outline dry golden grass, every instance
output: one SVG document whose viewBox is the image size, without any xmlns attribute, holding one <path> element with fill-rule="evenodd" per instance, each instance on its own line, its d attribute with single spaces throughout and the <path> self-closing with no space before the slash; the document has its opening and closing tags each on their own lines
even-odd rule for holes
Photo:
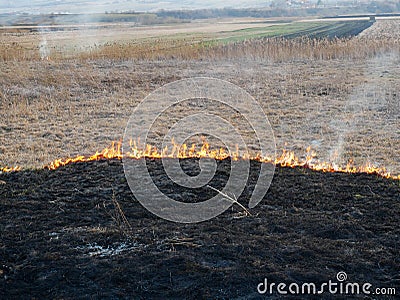
<svg viewBox="0 0 400 300">
<path fill-rule="evenodd" d="M 124 60 L 129 59 L 149 60 L 172 59 L 176 58 L 185 60 L 198 59 L 233 59 L 243 57 L 258 59 L 267 59 L 271 61 L 286 61 L 300 59 L 318 59 L 322 60 L 335 59 L 364 59 L 373 57 L 379 53 L 391 50 L 400 51 L 400 44 L 398 39 L 372 39 L 367 38 L 361 39 L 321 39 L 299 38 L 293 39 L 271 38 L 265 39 L 256 39 L 219 45 L 210 45 L 198 42 L 196 43 L 178 40 L 174 41 L 161 41 L 157 43 L 141 44 L 134 44 L 130 45 L 117 43 L 109 45 L 83 53 L 78 57 L 81 59 L 120 59 Z"/>
<path fill-rule="evenodd" d="M 258 59 L 267 59 L 271 61 L 287 61 L 299 59 L 316 59 L 320 60 L 339 59 L 365 59 L 373 57 L 382 52 L 391 51 L 400 51 L 400 38 L 378 38 L 372 39 L 367 37 L 351 39 L 347 38 L 335 39 L 311 39 L 306 37 L 291 39 L 275 38 L 253 39 L 244 41 L 221 44 L 193 39 L 159 39 L 139 42 L 110 42 L 97 46 L 92 46 L 72 52 L 54 49 L 49 49 L 50 54 L 45 60 L 61 61 L 67 59 L 76 58 L 82 61 L 102 59 L 123 60 L 151 60 L 174 59 L 188 60 L 209 59 L 233 59 L 243 57 Z M 44 58 L 40 53 L 40 46 L 28 45 L 24 46 L 16 41 L 10 44 L 0 39 L 0 61 L 38 61 Z"/>
<path fill-rule="evenodd" d="M 386 166 L 400 174 L 400 133 L 398 121 L 400 117 L 399 71 L 400 55 L 398 39 L 370 39 L 366 36 L 358 39 L 316 40 L 302 39 L 290 40 L 272 39 L 248 41 L 231 44 L 203 47 L 190 41 L 161 40 L 147 44 L 111 44 L 82 53 L 74 59 L 61 56 L 42 61 L 37 53 L 31 57 L 17 47 L 5 48 L 1 45 L 0 84 L 0 165 L 31 167 L 40 167 L 57 158 L 92 153 L 107 146 L 110 141 L 122 139 L 125 126 L 134 107 L 150 92 L 166 83 L 182 78 L 198 76 L 210 76 L 230 81 L 242 87 L 255 97 L 267 114 L 275 133 L 278 149 L 287 148 L 302 152 L 309 144 L 318 151 L 320 160 L 330 160 L 335 149 L 340 152 L 337 162 L 344 163 L 352 156 L 358 165 L 367 161 Z M 191 107 L 181 107 L 176 118 L 185 113 Z M 168 115 L 161 118 L 160 125 L 172 119 Z"/>
</svg>

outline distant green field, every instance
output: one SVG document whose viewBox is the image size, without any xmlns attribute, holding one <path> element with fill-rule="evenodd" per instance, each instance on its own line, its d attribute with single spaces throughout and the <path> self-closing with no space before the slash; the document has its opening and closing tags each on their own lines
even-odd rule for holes
<svg viewBox="0 0 400 300">
<path fill-rule="evenodd" d="M 338 38 L 355 36 L 373 24 L 372 22 L 364 20 L 356 20 L 354 21 L 322 22 L 295 22 L 287 24 L 281 24 L 263 27 L 248 28 L 226 32 L 221 32 L 221 37 L 216 38 L 215 42 L 221 43 L 226 43 L 247 40 L 245 39 L 250 39 L 268 37 L 277 37 L 292 38 L 304 36 L 312 38 Z M 231 36 L 225 36 L 229 34 Z"/>
</svg>

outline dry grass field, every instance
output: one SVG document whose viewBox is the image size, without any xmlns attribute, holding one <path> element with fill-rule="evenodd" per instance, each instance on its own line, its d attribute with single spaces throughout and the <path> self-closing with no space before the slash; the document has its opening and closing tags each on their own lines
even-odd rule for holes
<svg viewBox="0 0 400 300">
<path fill-rule="evenodd" d="M 1 106 L 0 165 L 30 167 L 40 167 L 57 158 L 92 153 L 109 145 L 111 141 L 121 139 L 128 119 L 134 107 L 150 92 L 166 83 L 179 79 L 197 76 L 208 76 L 227 80 L 245 89 L 256 99 L 265 111 L 274 130 L 278 149 L 293 149 L 301 156 L 308 145 L 317 151 L 319 159 L 344 164 L 352 157 L 358 165 L 368 161 L 379 166 L 384 166 L 394 173 L 400 173 L 399 89 L 400 82 L 399 57 L 400 41 L 397 36 L 378 38 L 384 33 L 398 32 L 399 20 L 379 20 L 359 37 L 351 39 L 313 40 L 303 38 L 290 40 L 271 38 L 216 45 L 204 48 L 191 44 L 188 39 L 168 39 L 129 44 L 111 43 L 89 51 L 80 51 L 75 58 L 52 56 L 49 49 L 49 58 L 40 59 L 40 52 L 45 45 L 36 45 L 36 53 L 27 60 L 13 48 L 3 50 L 4 58 L 0 66 L 0 88 Z M 59 45 L 71 40 L 71 32 L 52 32 L 59 38 Z M 12 39 L 27 40 L 40 38 L 38 33 L 12 35 Z M 8 43 L 11 34 L 2 32 L 0 38 L 2 47 Z"/>
</svg>

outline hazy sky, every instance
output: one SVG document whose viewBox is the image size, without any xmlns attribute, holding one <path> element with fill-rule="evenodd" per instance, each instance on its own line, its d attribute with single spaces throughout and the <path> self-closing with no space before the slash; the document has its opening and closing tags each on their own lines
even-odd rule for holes
<svg viewBox="0 0 400 300">
<path fill-rule="evenodd" d="M 79 0 L 19 0 L 0 0 L 0 13 L 19 11 L 37 13 L 62 12 L 80 13 L 81 12 L 102 12 L 116 10 L 120 11 L 125 10 L 148 11 L 162 9 L 181 9 L 214 8 L 233 7 L 237 8 L 248 7 L 259 7 L 268 6 L 271 0 L 199 0 L 167 0 L 163 1 L 153 0 Z"/>
</svg>

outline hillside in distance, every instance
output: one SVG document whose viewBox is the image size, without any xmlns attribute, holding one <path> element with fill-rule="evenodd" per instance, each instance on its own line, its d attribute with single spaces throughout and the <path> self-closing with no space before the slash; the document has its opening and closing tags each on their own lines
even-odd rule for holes
<svg viewBox="0 0 400 300">
<path fill-rule="evenodd" d="M 251 0 L 247 1 L 241 0 L 231 0 L 227 1 L 213 0 L 198 1 L 190 0 L 172 0 L 166 1 L 148 0 L 120 0 L 112 1 L 100 0 L 96 1 L 90 0 L 85 0 L 75 1 L 77 0 L 53 1 L 35 0 L 29 1 L 25 0 L 19 1 L 8 1 L 0 1 L 0 13 L 20 12 L 39 13 L 65 12 L 72 13 L 103 13 L 106 11 L 122 11 L 126 10 L 145 11 L 153 11 L 161 9 L 195 9 L 214 8 L 233 7 L 237 8 L 260 7 L 264 7 L 269 5 L 271 1 Z"/>
<path fill-rule="evenodd" d="M 31 0 L 33 1 L 24 0 L 18 1 L 4 0 L 0 2 L 0 13 L 31 13 L 35 14 L 52 13 L 95 13 L 132 11 L 145 12 L 153 12 L 159 10 L 191 10 L 206 9 L 229 8 L 241 9 L 244 8 L 275 8 L 279 9 L 290 8 L 296 9 L 300 7 L 304 8 L 317 7 L 348 7 L 356 10 L 362 7 L 370 7 L 370 9 L 377 9 L 379 13 L 386 12 L 393 12 L 393 8 L 399 7 L 398 1 L 385 1 L 381 0 L 371 1 L 328 0 L 321 1 L 315 0 L 300 1 L 292 0 L 288 1 L 284 0 L 230 0 L 226 1 L 218 0 L 206 0 L 202 1 L 186 0 L 169 0 L 165 1 L 155 0 L 118 0 L 112 1 L 100 0 L 96 1 L 92 0 L 55 0 L 51 1 L 39 0 Z"/>
</svg>

